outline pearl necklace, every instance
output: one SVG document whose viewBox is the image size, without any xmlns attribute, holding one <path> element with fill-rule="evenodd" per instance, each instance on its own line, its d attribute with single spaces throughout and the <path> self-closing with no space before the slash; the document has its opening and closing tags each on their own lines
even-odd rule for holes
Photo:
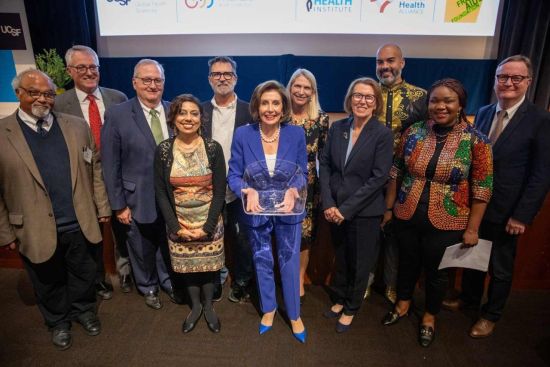
<svg viewBox="0 0 550 367">
<path fill-rule="evenodd" d="M 280 133 L 281 128 L 280 124 L 278 124 L 278 128 L 273 137 L 271 138 L 267 138 L 263 132 L 260 123 L 259 130 L 262 141 L 263 141 L 266 143 L 272 143 L 278 140 Z"/>
</svg>

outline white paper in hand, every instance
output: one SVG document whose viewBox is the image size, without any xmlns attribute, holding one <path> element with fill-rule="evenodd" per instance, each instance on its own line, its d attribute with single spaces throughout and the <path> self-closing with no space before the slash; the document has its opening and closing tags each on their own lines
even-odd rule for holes
<svg viewBox="0 0 550 367">
<path fill-rule="evenodd" d="M 479 239 L 477 245 L 472 247 L 462 247 L 462 243 L 460 243 L 447 247 L 438 269 L 442 269 L 451 267 L 468 268 L 487 272 L 489 263 L 492 245 L 492 242 L 484 239 Z"/>
</svg>

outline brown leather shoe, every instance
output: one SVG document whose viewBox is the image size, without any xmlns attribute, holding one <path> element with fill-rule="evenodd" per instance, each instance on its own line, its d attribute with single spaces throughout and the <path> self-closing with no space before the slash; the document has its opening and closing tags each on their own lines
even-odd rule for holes
<svg viewBox="0 0 550 367">
<path fill-rule="evenodd" d="M 442 303 L 442 308 L 449 311 L 456 312 L 463 308 L 464 306 L 464 302 L 459 298 L 455 298 L 457 299 L 444 299 Z"/>
<path fill-rule="evenodd" d="M 471 338 L 484 338 L 489 336 L 493 333 L 495 326 L 495 322 L 490 321 L 482 318 L 480 318 L 472 327 L 469 334 Z"/>
</svg>

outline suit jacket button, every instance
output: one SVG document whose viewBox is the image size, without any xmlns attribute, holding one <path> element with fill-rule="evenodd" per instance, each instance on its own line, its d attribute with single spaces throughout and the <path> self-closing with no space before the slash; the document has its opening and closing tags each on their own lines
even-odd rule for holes
<svg viewBox="0 0 550 367">
<path fill-rule="evenodd" d="M 49 217 L 53 217 L 53 214 L 51 213 L 48 214 Z"/>
</svg>

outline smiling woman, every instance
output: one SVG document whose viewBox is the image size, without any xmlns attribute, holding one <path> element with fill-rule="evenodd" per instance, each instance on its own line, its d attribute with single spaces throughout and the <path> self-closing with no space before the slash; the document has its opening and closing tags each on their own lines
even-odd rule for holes
<svg viewBox="0 0 550 367">
<path fill-rule="evenodd" d="M 222 148 L 217 142 L 201 137 L 200 130 L 205 115 L 198 99 L 191 95 L 185 94 L 177 97 L 172 101 L 168 118 L 169 125 L 175 129 L 176 136 L 162 142 L 156 150 L 155 163 L 155 190 L 157 202 L 166 223 L 168 231 L 168 242 L 172 268 L 174 272 L 173 283 L 178 288 L 185 284 L 191 303 L 192 309 L 182 327 L 184 333 L 192 332 L 203 312 L 209 329 L 216 333 L 220 331 L 221 325 L 212 304 L 217 272 L 224 266 L 224 230 L 221 212 L 225 199 L 226 177 L 225 161 Z"/>
</svg>

